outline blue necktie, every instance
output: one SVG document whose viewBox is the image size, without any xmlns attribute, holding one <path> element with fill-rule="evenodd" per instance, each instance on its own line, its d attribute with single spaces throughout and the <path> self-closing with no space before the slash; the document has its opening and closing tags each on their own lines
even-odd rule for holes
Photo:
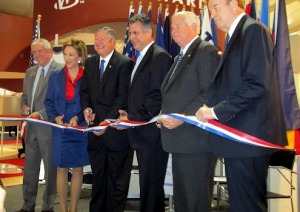
<svg viewBox="0 0 300 212">
<path fill-rule="evenodd" d="M 224 48 L 223 53 L 227 47 L 228 43 L 229 43 L 230 37 L 228 33 L 227 33 L 224 45 Z"/>
<path fill-rule="evenodd" d="M 173 78 L 171 77 L 173 77 L 178 65 L 182 59 L 183 57 L 183 51 L 181 51 L 177 58 L 177 60 L 172 72 L 170 76 L 169 81 Z"/>
<path fill-rule="evenodd" d="M 104 66 L 105 60 L 101 60 L 99 67 L 100 75 L 100 82 L 104 73 Z"/>
</svg>

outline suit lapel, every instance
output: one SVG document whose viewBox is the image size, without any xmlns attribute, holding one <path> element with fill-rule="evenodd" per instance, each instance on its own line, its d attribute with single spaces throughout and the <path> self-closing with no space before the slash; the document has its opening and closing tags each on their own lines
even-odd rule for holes
<svg viewBox="0 0 300 212">
<path fill-rule="evenodd" d="M 144 56 L 141 61 L 138 67 L 137 68 L 131 83 L 133 85 L 135 80 L 142 68 L 149 58 L 153 53 L 154 49 L 154 44 L 155 46 L 154 42 L 149 48 Z"/>
<path fill-rule="evenodd" d="M 108 81 L 109 77 L 114 70 L 115 65 L 116 61 L 117 54 L 114 50 L 114 52 L 112 56 L 109 61 L 107 61 L 108 63 L 104 72 L 101 82 L 99 82 L 100 85 L 99 90 L 102 90 L 107 81 Z"/>
<path fill-rule="evenodd" d="M 54 63 L 56 62 L 53 60 L 50 65 L 44 80 L 40 90 L 36 90 L 35 93 L 35 97 L 38 98 L 38 97 L 42 92 L 43 94 L 43 92 L 45 88 L 48 83 L 49 77 L 51 73 L 55 68 Z"/>
<path fill-rule="evenodd" d="M 34 83 L 37 72 L 39 66 L 35 66 L 35 68 L 31 71 L 30 75 L 29 84 L 30 88 L 29 91 L 32 91 L 28 93 L 29 97 L 28 99 L 30 103 L 31 103 L 34 97 L 33 90 Z"/>
<path fill-rule="evenodd" d="M 217 75 L 223 65 L 224 61 L 225 61 L 229 51 L 234 42 L 235 38 L 240 31 L 241 29 L 242 31 L 242 26 L 243 26 L 248 17 L 246 14 L 245 17 L 244 15 L 238 24 L 235 30 L 234 31 L 234 32 L 230 39 L 229 43 L 228 43 L 226 48 L 225 51 L 224 51 L 220 61 L 218 65 L 217 69 L 213 78 L 214 81 L 214 79 Z"/>
<path fill-rule="evenodd" d="M 198 38 L 194 40 L 184 55 L 181 61 L 178 65 L 172 77 L 172 79 L 170 79 L 170 75 L 172 74 L 174 67 L 178 58 L 178 56 L 176 56 L 176 60 L 175 60 L 166 77 L 165 78 L 162 88 L 164 88 L 163 90 L 163 94 L 182 71 L 185 71 L 185 68 L 194 52 L 196 48 L 200 45 L 202 39 Z"/>
</svg>

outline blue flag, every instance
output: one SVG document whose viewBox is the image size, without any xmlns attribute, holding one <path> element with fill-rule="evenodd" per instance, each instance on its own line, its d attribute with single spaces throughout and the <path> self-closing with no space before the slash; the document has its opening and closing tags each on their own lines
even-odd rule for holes
<svg viewBox="0 0 300 212">
<path fill-rule="evenodd" d="M 276 64 L 278 80 L 279 88 L 285 116 L 286 124 L 288 130 L 300 128 L 300 112 L 296 94 L 296 92 L 292 67 L 290 50 L 289 33 L 287 22 L 286 7 L 285 0 L 278 0 L 275 7 L 274 18 L 274 28 L 273 36 L 275 44 L 276 52 Z"/>
<path fill-rule="evenodd" d="M 136 59 L 132 57 L 135 57 L 134 50 L 133 46 L 130 40 L 129 39 L 129 21 L 128 19 L 128 21 L 125 34 L 124 42 L 123 55 L 125 55 L 133 59 Z M 134 16 L 134 10 L 132 5 L 130 5 L 129 14 L 129 19 L 132 17 Z"/>
<path fill-rule="evenodd" d="M 40 22 L 41 18 L 39 14 L 38 17 L 36 21 L 35 20 L 35 25 L 33 31 L 32 41 L 34 41 L 40 38 Z M 35 65 L 34 56 L 31 54 L 30 53 L 29 67 L 31 67 Z"/>
<path fill-rule="evenodd" d="M 164 30 L 163 29 L 164 33 L 164 40 L 165 50 L 169 53 L 171 53 L 171 43 L 170 26 L 169 14 L 169 10 L 167 7 L 165 10 L 165 15 Z"/>
<path fill-rule="evenodd" d="M 268 28 L 269 26 L 269 1 L 267 0 L 262 0 L 261 9 L 260 18 L 260 22 L 261 22 L 267 26 Z"/>
<path fill-rule="evenodd" d="M 218 50 L 218 41 L 216 29 L 215 23 L 213 19 L 211 19 L 211 23 L 212 37 L 214 45 Z"/>
<path fill-rule="evenodd" d="M 164 31 L 162 23 L 162 20 L 161 7 L 159 7 L 158 10 L 157 24 L 156 33 L 156 43 L 159 47 L 160 46 L 165 49 L 164 38 Z"/>
</svg>

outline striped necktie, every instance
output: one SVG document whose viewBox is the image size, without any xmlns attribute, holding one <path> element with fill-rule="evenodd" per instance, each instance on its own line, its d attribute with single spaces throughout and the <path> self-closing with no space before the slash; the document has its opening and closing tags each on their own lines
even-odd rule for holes
<svg viewBox="0 0 300 212">
<path fill-rule="evenodd" d="M 100 80 L 100 82 L 104 73 L 104 68 L 105 60 L 101 60 L 100 64 L 99 65 Z"/>
<path fill-rule="evenodd" d="M 183 51 L 181 51 L 177 58 L 177 60 L 172 72 L 170 76 L 169 81 L 173 78 L 171 77 L 173 77 L 178 65 L 181 61 L 183 57 Z"/>
</svg>

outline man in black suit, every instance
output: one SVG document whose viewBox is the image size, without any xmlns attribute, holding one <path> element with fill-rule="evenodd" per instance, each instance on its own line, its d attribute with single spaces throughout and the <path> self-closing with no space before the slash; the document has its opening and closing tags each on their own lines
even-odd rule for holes
<svg viewBox="0 0 300 212">
<path fill-rule="evenodd" d="M 162 114 L 175 113 L 182 113 L 186 115 L 194 115 L 200 105 L 207 104 L 207 90 L 217 67 L 220 58 L 217 49 L 206 41 L 202 41 L 199 37 L 200 29 L 200 22 L 199 17 L 192 12 L 185 11 L 176 13 L 172 16 L 172 38 L 181 47 L 181 52 L 176 58 L 162 85 Z M 159 120 L 162 125 L 161 133 L 163 148 L 172 154 L 172 167 L 174 188 L 174 202 L 176 211 L 183 212 L 187 211 L 191 212 L 204 211 L 211 211 L 211 206 L 214 170 L 216 159 L 210 148 L 208 141 L 208 134 L 204 131 L 198 128 L 174 118 L 166 117 Z"/>
<path fill-rule="evenodd" d="M 91 125 L 97 125 L 105 123 L 107 119 L 116 119 L 119 115 L 118 110 L 125 108 L 130 79 L 130 74 L 134 63 L 127 57 L 119 53 L 114 50 L 116 40 L 114 30 L 108 27 L 103 27 L 96 32 L 95 36 L 94 47 L 99 55 L 93 56 L 87 60 L 81 87 L 81 103 L 86 121 Z M 92 198 L 90 204 L 90 212 L 107 211 L 123 211 L 124 209 L 128 191 L 133 153 L 129 145 L 127 131 L 120 131 L 113 128 L 108 128 L 100 132 L 89 133 L 88 138 L 88 151 L 93 175 L 92 194 Z"/>
<path fill-rule="evenodd" d="M 269 30 L 265 26 L 245 15 L 244 11 L 237 0 L 209 0 L 209 9 L 214 20 L 218 28 L 226 32 L 230 38 L 217 69 L 209 89 L 209 100 L 208 107 L 204 106 L 200 108 L 196 115 L 199 120 L 204 121 L 208 119 L 217 119 L 219 122 L 243 132 L 277 145 L 286 146 L 287 142 L 285 125 L 276 77 L 274 54 L 274 48 Z M 274 150 L 266 148 L 238 143 L 221 137 L 212 135 L 211 143 L 213 146 L 213 151 L 219 156 L 225 158 L 225 165 L 229 194 L 229 199 L 231 211 L 267 211 L 266 188 L 266 180 L 268 169 L 270 155 Z"/>
<path fill-rule="evenodd" d="M 153 25 L 149 17 L 143 14 L 139 14 L 130 19 L 129 34 L 133 47 L 140 52 L 131 76 L 131 85 L 129 91 L 128 102 L 128 106 L 127 110 L 120 110 L 120 120 L 129 119 L 139 121 L 148 121 L 159 114 L 161 107 L 161 93 L 160 88 L 163 80 L 172 63 L 171 57 L 165 50 L 154 44 L 152 36 L 153 34 Z M 160 135 L 160 128 L 159 130 L 154 123 L 144 126 L 128 129 L 129 139 L 131 147 L 136 151 L 139 170 L 140 194 L 140 211 L 158 212 L 165 211 L 164 206 L 164 191 L 163 187 L 168 157 L 168 154 L 162 149 Z"/>
</svg>

